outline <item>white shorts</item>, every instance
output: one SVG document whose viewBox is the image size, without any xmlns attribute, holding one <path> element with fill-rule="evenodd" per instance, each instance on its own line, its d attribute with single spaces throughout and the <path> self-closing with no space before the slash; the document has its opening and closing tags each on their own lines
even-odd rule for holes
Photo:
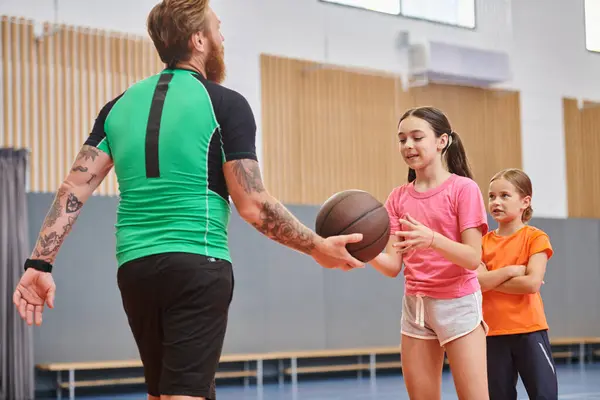
<svg viewBox="0 0 600 400">
<path fill-rule="evenodd" d="M 420 295 L 414 296 L 405 295 L 403 299 L 403 307 L 401 325 L 401 333 L 407 336 L 422 339 L 437 339 L 442 346 L 473 331 L 482 323 L 486 336 L 489 330 L 482 317 L 482 294 L 480 290 L 475 293 L 454 299 L 437 299 Z"/>
</svg>

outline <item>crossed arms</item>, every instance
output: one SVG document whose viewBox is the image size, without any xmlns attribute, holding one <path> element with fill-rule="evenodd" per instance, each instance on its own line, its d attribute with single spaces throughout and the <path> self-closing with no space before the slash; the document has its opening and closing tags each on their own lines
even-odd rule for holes
<svg viewBox="0 0 600 400">
<path fill-rule="evenodd" d="M 479 281 L 483 292 L 491 290 L 509 294 L 530 294 L 539 292 L 540 288 L 543 283 L 548 258 L 546 252 L 542 252 L 531 255 L 527 265 L 512 265 L 497 269 L 489 272 L 483 261 L 477 269 Z"/>
</svg>

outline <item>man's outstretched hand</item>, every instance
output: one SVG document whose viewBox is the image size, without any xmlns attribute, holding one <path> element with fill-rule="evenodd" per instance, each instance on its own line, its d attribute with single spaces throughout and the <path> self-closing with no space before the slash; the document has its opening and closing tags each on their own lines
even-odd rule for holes
<svg viewBox="0 0 600 400">
<path fill-rule="evenodd" d="M 363 238 L 363 234 L 350 234 L 346 235 L 332 236 L 322 240 L 317 246 L 312 256 L 323 268 L 338 268 L 347 271 L 356 268 L 364 268 L 364 263 L 353 257 L 347 250 L 346 245 L 350 243 L 359 243 Z"/>
<path fill-rule="evenodd" d="M 39 271 L 30 267 L 23 275 L 17 286 L 13 296 L 13 301 L 21 317 L 31 326 L 34 322 L 39 327 L 42 323 L 42 317 L 45 304 L 54 309 L 54 302 L 56 286 L 51 273 Z"/>
</svg>

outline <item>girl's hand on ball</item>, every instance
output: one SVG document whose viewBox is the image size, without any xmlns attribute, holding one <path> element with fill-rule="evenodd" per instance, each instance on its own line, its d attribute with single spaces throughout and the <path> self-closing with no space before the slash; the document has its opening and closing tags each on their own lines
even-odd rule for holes
<svg viewBox="0 0 600 400">
<path fill-rule="evenodd" d="M 433 244 L 435 237 L 435 232 L 431 229 L 413 218 L 407 214 L 405 219 L 404 217 L 398 220 L 406 229 L 406 230 L 394 232 L 402 240 L 392 245 L 396 248 L 402 253 L 403 253 L 411 249 L 419 249 L 430 248 Z"/>
</svg>

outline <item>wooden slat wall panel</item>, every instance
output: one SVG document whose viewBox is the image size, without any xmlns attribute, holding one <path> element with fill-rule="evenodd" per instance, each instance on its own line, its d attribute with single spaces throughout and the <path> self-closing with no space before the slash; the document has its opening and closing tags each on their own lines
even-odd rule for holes
<svg viewBox="0 0 600 400">
<path fill-rule="evenodd" d="M 502 169 L 511 167 L 522 168 L 522 160 L 519 95 L 517 92 L 459 86 L 430 84 L 424 87 L 414 88 L 410 90 L 414 100 L 410 106 L 418 106 L 429 105 L 439 108 L 444 111 L 449 118 L 454 131 L 458 133 L 466 149 L 475 180 L 486 198 L 490 179 L 494 174 Z"/>
<path fill-rule="evenodd" d="M 586 209 L 586 218 L 600 218 L 600 212 L 597 207 L 600 201 L 600 162 L 597 155 L 600 154 L 600 103 L 585 101 L 584 106 L 582 120 L 582 134 L 584 143 L 587 147 L 587 153 L 585 158 L 582 159 L 586 161 L 584 168 L 587 170 L 587 189 L 585 196 L 589 197 L 593 202 L 593 206 Z"/>
<path fill-rule="evenodd" d="M 87 28 L 61 25 L 57 31 L 39 41 L 35 40 L 33 21 L 3 15 L 0 19 L 0 64 L 1 72 L 0 147 L 26 148 L 31 149 L 28 190 L 34 192 L 54 192 L 68 172 L 74 158 L 89 134 L 97 114 L 104 104 L 121 93 L 131 84 L 160 71 L 163 67 L 150 39 L 121 35 L 111 32 Z M 118 194 L 118 183 L 112 171 L 95 193 L 108 196 Z M 45 32 L 51 32 L 52 25 L 45 23 Z"/>
<path fill-rule="evenodd" d="M 332 68 L 321 68 L 315 63 L 267 55 L 261 55 L 263 164 L 265 182 L 270 191 L 285 203 L 306 204 L 320 204 L 336 191 L 352 188 L 367 190 L 384 202 L 392 188 L 406 182 L 407 168 L 399 155 L 396 135 L 398 118 L 406 109 L 417 106 L 430 105 L 442 109 L 449 117 L 455 131 L 459 133 L 466 147 L 475 178 L 486 198 L 490 176 L 501 169 L 511 167 L 522 168 L 519 94 L 515 92 L 433 84 L 404 92 L 398 80 L 390 76 L 353 72 Z"/>
<path fill-rule="evenodd" d="M 394 78 L 371 75 L 365 75 L 330 69 L 316 69 L 312 63 L 273 57 L 263 56 L 261 60 L 263 85 L 263 146 L 265 157 L 265 183 L 283 201 L 304 204 L 320 203 L 336 191 L 348 188 L 355 188 L 369 191 L 380 198 L 388 195 L 389 183 L 396 174 L 391 168 L 407 169 L 398 163 L 386 170 L 381 168 L 381 160 L 398 159 L 397 151 L 389 151 L 397 148 L 395 130 L 396 112 L 395 108 L 396 82 Z"/>
<path fill-rule="evenodd" d="M 600 104 L 585 101 L 581 110 L 576 99 L 564 98 L 563 103 L 566 162 L 568 202 L 568 216 L 572 218 L 600 218 L 600 210 L 598 206 L 600 202 L 600 162 L 598 158 L 600 151 Z"/>
<path fill-rule="evenodd" d="M 380 183 L 389 181 L 390 172 L 381 170 L 379 160 L 388 154 L 386 149 L 394 146 L 393 123 L 395 119 L 394 108 L 395 85 L 393 79 L 375 76 L 361 76 L 357 74 L 332 70 L 307 71 L 300 83 L 299 100 L 301 118 L 297 121 L 298 135 L 300 139 L 299 153 L 302 157 L 301 162 L 300 181 L 305 183 L 301 188 L 301 203 L 318 200 L 313 196 L 317 193 L 324 195 L 351 187 L 363 189 L 380 196 L 384 195 L 387 188 Z M 382 179 L 370 179 L 380 173 Z M 381 108 L 381 102 L 389 105 Z M 330 167 L 337 164 L 336 168 Z"/>
<path fill-rule="evenodd" d="M 302 185 L 296 184 L 285 184 L 289 182 L 299 182 L 301 178 L 301 168 L 297 168 L 300 162 L 299 153 L 288 150 L 300 148 L 300 130 L 292 121 L 297 108 L 298 81 L 294 79 L 302 70 L 306 64 L 301 62 L 295 63 L 287 62 L 287 60 L 271 57 L 261 57 L 261 66 L 263 87 L 262 91 L 263 129 L 263 151 L 270 156 L 265 158 L 264 178 L 267 185 L 271 188 L 276 188 L 278 195 L 284 198 L 300 198 Z"/>
</svg>

